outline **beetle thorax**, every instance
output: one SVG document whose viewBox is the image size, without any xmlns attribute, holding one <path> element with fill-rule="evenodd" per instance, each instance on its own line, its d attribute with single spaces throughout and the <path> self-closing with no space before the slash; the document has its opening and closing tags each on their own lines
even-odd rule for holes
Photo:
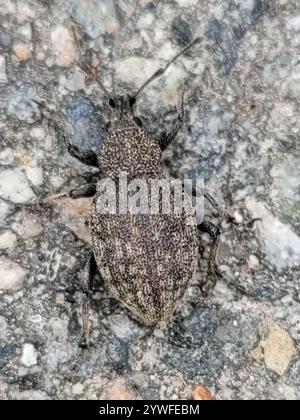
<svg viewBox="0 0 300 420">
<path fill-rule="evenodd" d="M 128 122 L 119 128 L 111 129 L 103 143 L 98 156 L 99 164 L 102 173 L 110 177 L 115 178 L 119 176 L 120 172 L 126 172 L 132 178 L 150 176 L 159 176 L 162 171 L 161 166 L 161 152 L 158 143 L 150 136 L 145 132 L 143 128 L 133 125 Z"/>
</svg>

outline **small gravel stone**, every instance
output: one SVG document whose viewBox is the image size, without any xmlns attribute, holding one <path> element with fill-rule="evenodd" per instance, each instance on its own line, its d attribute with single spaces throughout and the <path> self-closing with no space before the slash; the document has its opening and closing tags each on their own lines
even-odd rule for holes
<svg viewBox="0 0 300 420">
<path fill-rule="evenodd" d="M 132 400 L 134 399 L 134 395 L 129 391 L 123 381 L 119 379 L 117 379 L 109 383 L 106 389 L 105 398 L 103 399 L 114 400 Z"/>
<path fill-rule="evenodd" d="M 0 164 L 3 165 L 9 165 L 14 161 L 14 157 L 13 152 L 11 148 L 6 148 L 1 150 L 0 151 Z"/>
<path fill-rule="evenodd" d="M 37 364 L 37 359 L 38 355 L 36 350 L 34 346 L 32 344 L 26 343 L 23 347 L 20 361 L 23 366 L 28 367 L 36 366 Z"/>
<path fill-rule="evenodd" d="M 39 167 L 33 166 L 29 166 L 25 168 L 25 169 L 27 177 L 32 184 L 37 187 L 40 187 L 43 183 L 43 169 Z"/>
<path fill-rule="evenodd" d="M 20 44 L 17 44 L 13 45 L 13 51 L 16 57 L 19 61 L 24 61 L 29 60 L 30 56 L 31 58 L 31 53 L 30 49 L 28 45 L 19 43 Z"/>
<path fill-rule="evenodd" d="M 257 347 L 250 351 L 250 353 L 252 358 L 257 361 L 259 362 L 263 362 L 264 360 L 264 352 L 262 347 Z"/>
<path fill-rule="evenodd" d="M 22 288 L 25 277 L 27 273 L 20 265 L 6 258 L 2 257 L 0 259 L 0 290 L 17 290 Z"/>
<path fill-rule="evenodd" d="M 248 264 L 250 269 L 254 270 L 258 268 L 259 264 L 259 260 L 258 259 L 255 255 L 250 255 L 248 259 Z"/>
<path fill-rule="evenodd" d="M 37 140 L 41 140 L 45 139 L 46 135 L 46 133 L 43 127 L 35 127 L 31 129 L 30 133 L 30 137 Z"/>
<path fill-rule="evenodd" d="M 7 32 L 3 31 L 0 30 L 0 46 L 4 48 L 8 48 L 10 47 L 12 43 L 12 39 L 11 35 Z"/>
<path fill-rule="evenodd" d="M 181 7 L 190 7 L 197 4 L 199 0 L 175 0 L 177 4 Z"/>
<path fill-rule="evenodd" d="M 200 385 L 197 385 L 193 388 L 190 399 L 193 400 L 211 401 L 214 399 L 211 394 L 204 386 Z"/>
<path fill-rule="evenodd" d="M 17 239 L 16 235 L 12 232 L 7 230 L 7 231 L 0 232 L 0 249 L 6 249 L 13 248 L 15 245 L 17 241 Z"/>
<path fill-rule="evenodd" d="M 289 226 L 282 223 L 269 212 L 262 203 L 256 202 L 253 198 L 249 197 L 246 201 L 246 205 L 248 209 L 252 214 L 254 218 L 259 218 L 263 221 L 257 225 L 264 242 L 267 255 L 272 263 L 279 268 L 288 267 L 297 267 L 300 263 L 300 238 Z"/>
<path fill-rule="evenodd" d="M 72 72 L 72 74 L 67 76 L 63 75 L 61 76 L 59 81 L 61 86 L 65 88 L 69 91 L 73 91 L 74 92 L 85 89 L 85 75 L 82 71 L 77 68 Z"/>
<path fill-rule="evenodd" d="M 4 56 L 0 56 L 0 85 L 3 85 L 7 83 L 8 81 L 6 71 L 6 61 Z"/>
<path fill-rule="evenodd" d="M 293 17 L 288 20 L 288 25 L 289 25 L 296 31 L 300 31 L 300 15 Z"/>
<path fill-rule="evenodd" d="M 177 17 L 173 20 L 172 25 L 172 33 L 176 41 L 179 45 L 184 46 L 188 44 L 192 40 L 193 36 L 188 22 L 180 17 Z"/>
<path fill-rule="evenodd" d="M 0 222 L 1 222 L 5 219 L 9 212 L 9 205 L 7 203 L 0 199 Z"/>
<path fill-rule="evenodd" d="M 59 25 L 52 29 L 51 36 L 51 47 L 54 63 L 59 66 L 66 67 L 78 59 L 78 54 L 77 52 L 74 38 L 71 32 L 65 27 L 61 25 Z"/>
<path fill-rule="evenodd" d="M 38 103 L 34 102 L 36 95 L 36 89 L 30 83 L 25 83 L 20 86 L 14 86 L 11 91 L 7 98 L 7 112 L 9 116 L 20 121 L 25 122 L 30 124 L 35 122 L 41 118 L 41 114 Z"/>
<path fill-rule="evenodd" d="M 137 86 L 139 86 L 153 74 L 159 67 L 159 61 L 151 59 L 146 59 L 142 57 L 136 57 L 135 56 L 122 60 L 117 60 L 115 63 L 115 70 L 119 78 L 125 82 L 129 82 L 133 83 Z"/>
<path fill-rule="evenodd" d="M 22 216 L 22 221 L 13 223 L 12 228 L 25 240 L 26 240 L 39 236 L 42 232 L 43 230 L 42 225 L 40 220 L 37 216 L 26 213 L 25 212 Z"/>
<path fill-rule="evenodd" d="M 290 364 L 291 360 L 295 354 L 296 350 L 295 349 L 294 343 L 288 333 L 279 326 L 273 323 L 269 330 L 269 334 L 266 340 L 264 351 L 264 355 L 265 361 L 267 368 L 273 371 L 279 375 L 283 375 L 286 370 Z"/>
<path fill-rule="evenodd" d="M 112 33 L 116 32 L 119 28 L 119 23 L 116 12 L 114 3 L 110 0 L 102 0 L 101 2 L 93 0 L 87 3 L 85 0 L 72 0 L 72 14 L 75 20 L 83 27 L 85 31 L 91 38 L 95 39 L 102 35 L 106 33 Z"/>
<path fill-rule="evenodd" d="M 83 394 L 84 390 L 84 385 L 80 383 L 76 383 L 76 384 L 72 386 L 72 391 L 73 395 L 77 395 L 76 396 Z"/>
<path fill-rule="evenodd" d="M 0 340 L 6 340 L 7 328 L 7 324 L 6 319 L 2 316 L 0 316 Z"/>
<path fill-rule="evenodd" d="M 35 198 L 35 195 L 28 183 L 28 181 L 24 173 L 21 169 L 15 168 L 17 169 L 10 169 L 0 172 L 0 196 L 5 199 L 17 204 L 25 203 Z"/>
</svg>

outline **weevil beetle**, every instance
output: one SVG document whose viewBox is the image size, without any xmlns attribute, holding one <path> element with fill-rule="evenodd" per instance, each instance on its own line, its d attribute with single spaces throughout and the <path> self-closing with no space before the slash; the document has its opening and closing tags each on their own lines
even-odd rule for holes
<svg viewBox="0 0 300 420">
<path fill-rule="evenodd" d="M 209 271 L 215 275 L 215 257 L 220 233 L 219 228 L 205 221 L 200 225 L 186 223 L 187 215 L 183 213 L 179 216 L 162 214 L 157 215 L 145 214 L 100 214 L 97 207 L 99 196 L 96 183 L 70 191 L 67 195 L 72 198 L 87 197 L 94 197 L 90 220 L 90 226 L 93 251 L 88 266 L 88 276 L 85 282 L 86 287 L 97 269 L 111 294 L 125 305 L 139 319 L 148 324 L 168 319 L 179 305 L 188 286 L 197 269 L 200 239 L 199 230 L 210 233 L 213 238 L 209 263 Z M 182 114 L 173 122 L 169 130 L 165 132 L 157 139 L 149 135 L 142 126 L 141 120 L 134 114 L 134 105 L 137 97 L 148 84 L 165 72 L 168 67 L 182 54 L 200 39 L 197 38 L 147 80 L 134 96 L 112 98 L 103 86 L 102 87 L 108 97 L 112 115 L 107 126 L 107 135 L 97 152 L 82 149 L 72 144 L 69 134 L 64 131 L 64 137 L 70 154 L 81 162 L 99 169 L 102 177 L 114 180 L 118 189 L 118 179 L 120 172 L 126 173 L 129 179 L 142 178 L 147 184 L 152 179 L 168 179 L 161 160 L 161 153 L 174 139 L 182 124 Z M 87 316 L 88 304 L 86 298 L 84 306 L 83 329 L 82 344 L 87 344 Z"/>
</svg>

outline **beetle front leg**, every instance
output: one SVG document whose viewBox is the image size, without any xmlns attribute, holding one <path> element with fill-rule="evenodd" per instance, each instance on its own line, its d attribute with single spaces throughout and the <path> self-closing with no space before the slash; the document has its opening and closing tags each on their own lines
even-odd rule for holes
<svg viewBox="0 0 300 420">
<path fill-rule="evenodd" d="M 183 125 L 184 115 L 184 92 L 182 95 L 182 104 L 181 111 L 178 115 L 177 118 L 173 120 L 167 130 L 162 132 L 160 136 L 158 141 L 161 149 L 162 151 L 166 150 L 168 146 L 172 143 L 181 129 Z"/>
<path fill-rule="evenodd" d="M 216 264 L 218 250 L 220 241 L 221 232 L 218 226 L 208 221 L 205 221 L 198 226 L 198 230 L 204 233 L 208 233 L 212 239 L 211 247 L 210 252 L 208 263 L 208 272 L 210 276 L 210 279 L 202 284 L 201 287 L 202 291 L 206 294 L 209 294 L 215 287 L 217 282 L 218 276 L 222 276 L 217 267 L 217 262 Z"/>
<path fill-rule="evenodd" d="M 173 120 L 169 127 L 167 131 L 162 132 L 159 139 L 159 144 L 162 151 L 166 150 L 167 148 L 173 141 L 176 137 L 181 128 L 182 128 L 183 122 L 181 115 L 180 115 L 174 120 Z"/>
<path fill-rule="evenodd" d="M 99 168 L 97 156 L 95 152 L 91 150 L 81 148 L 73 144 L 71 140 L 71 136 L 69 127 L 66 122 L 62 119 L 56 116 L 55 115 L 52 119 L 56 126 L 59 130 L 62 135 L 67 148 L 70 155 L 82 163 L 86 165 L 94 167 Z"/>
<path fill-rule="evenodd" d="M 63 137 L 63 139 L 67 147 L 68 151 L 70 155 L 78 160 L 82 163 L 86 165 L 99 168 L 97 156 L 95 152 L 91 150 L 81 148 L 73 144 L 71 140 L 71 131 L 70 126 L 65 119 L 64 119 L 56 112 L 50 110 L 45 102 L 38 101 L 34 100 L 41 108 L 43 116 L 47 118 L 48 120 L 53 122 L 55 127 Z M 49 111 L 46 116 L 45 111 Z"/>
</svg>

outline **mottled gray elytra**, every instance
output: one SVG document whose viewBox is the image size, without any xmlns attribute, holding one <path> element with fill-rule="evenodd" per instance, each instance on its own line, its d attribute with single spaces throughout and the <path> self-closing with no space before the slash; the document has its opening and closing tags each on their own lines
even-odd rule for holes
<svg viewBox="0 0 300 420">
<path fill-rule="evenodd" d="M 97 270 L 111 294 L 120 301 L 137 317 L 144 322 L 150 324 L 168 319 L 179 305 L 188 286 L 197 269 L 200 240 L 199 230 L 211 234 L 213 241 L 209 263 L 209 270 L 215 280 L 218 273 L 215 264 L 215 259 L 220 232 L 217 227 L 205 221 L 200 225 L 187 223 L 187 215 L 183 212 L 180 216 L 172 214 L 160 214 L 156 215 L 146 214 L 100 214 L 97 210 L 97 201 L 100 197 L 95 183 L 71 191 L 67 195 L 72 198 L 87 197 L 94 197 L 90 223 L 93 250 L 83 282 L 87 294 L 91 279 Z M 201 38 L 197 38 L 188 45 L 144 83 L 134 96 L 112 98 L 100 82 L 111 108 L 111 117 L 107 127 L 107 135 L 97 152 L 82 149 L 72 144 L 69 134 L 64 129 L 64 137 L 70 154 L 81 162 L 98 168 L 102 178 L 109 178 L 115 181 L 118 190 L 119 172 L 127 173 L 128 179 L 142 178 L 147 184 L 153 179 L 161 179 L 168 178 L 161 161 L 161 153 L 174 139 L 183 123 L 183 112 L 172 122 L 170 127 L 157 138 L 149 135 L 142 126 L 141 120 L 134 113 L 134 106 L 137 97 L 148 84 L 164 73 L 173 62 Z M 83 308 L 83 332 L 81 344 L 88 345 L 88 299 L 85 298 Z"/>
</svg>

